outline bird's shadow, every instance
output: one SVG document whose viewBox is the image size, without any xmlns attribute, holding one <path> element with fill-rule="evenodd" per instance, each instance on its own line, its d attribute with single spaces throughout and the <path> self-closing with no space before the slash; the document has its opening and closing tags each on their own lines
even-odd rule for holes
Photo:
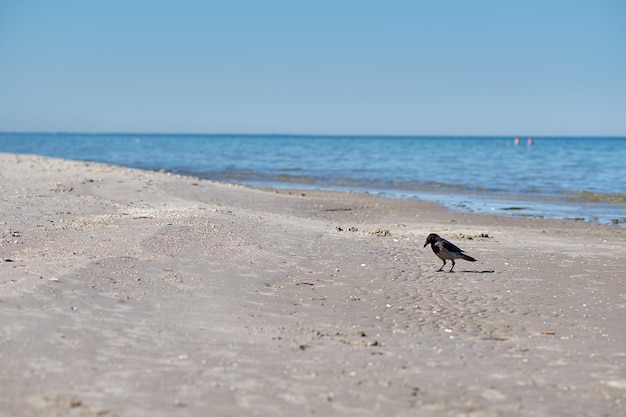
<svg viewBox="0 0 626 417">
<path fill-rule="evenodd" d="M 458 272 L 465 273 L 471 273 L 482 274 L 493 273 L 496 271 L 492 270 L 464 270 L 460 271 L 452 271 L 452 273 Z"/>
</svg>

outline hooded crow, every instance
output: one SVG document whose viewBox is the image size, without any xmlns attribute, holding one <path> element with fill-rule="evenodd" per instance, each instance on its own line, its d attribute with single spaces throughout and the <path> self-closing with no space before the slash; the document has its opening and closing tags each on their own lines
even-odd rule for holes
<svg viewBox="0 0 626 417">
<path fill-rule="evenodd" d="M 452 272 L 455 265 L 455 259 L 463 259 L 472 262 L 477 260 L 463 253 L 464 251 L 459 248 L 450 242 L 442 238 L 436 234 L 429 234 L 424 245 L 425 248 L 429 243 L 436 256 L 440 258 L 443 262 L 442 267 L 436 272 L 442 271 L 444 266 L 446 265 L 446 260 L 452 260 L 452 266 L 449 272 Z"/>
</svg>

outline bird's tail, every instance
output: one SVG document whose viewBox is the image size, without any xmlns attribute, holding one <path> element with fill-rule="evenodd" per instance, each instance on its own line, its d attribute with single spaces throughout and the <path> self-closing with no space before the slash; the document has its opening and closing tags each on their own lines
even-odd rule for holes
<svg viewBox="0 0 626 417">
<path fill-rule="evenodd" d="M 474 258 L 470 256 L 465 254 L 461 254 L 463 259 L 471 262 L 475 262 L 477 260 L 475 259 Z"/>
</svg>

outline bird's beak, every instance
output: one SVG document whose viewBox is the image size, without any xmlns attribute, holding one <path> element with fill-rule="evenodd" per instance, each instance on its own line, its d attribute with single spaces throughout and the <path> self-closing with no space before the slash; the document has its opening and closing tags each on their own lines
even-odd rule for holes
<svg viewBox="0 0 626 417">
<path fill-rule="evenodd" d="M 425 248 L 428 244 L 428 241 L 426 241 L 426 244 L 425 242 L 424 246 Z"/>
</svg>

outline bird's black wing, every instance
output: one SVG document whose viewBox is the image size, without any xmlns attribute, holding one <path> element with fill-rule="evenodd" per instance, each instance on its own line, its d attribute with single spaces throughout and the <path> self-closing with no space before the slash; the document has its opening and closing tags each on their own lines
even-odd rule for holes
<svg viewBox="0 0 626 417">
<path fill-rule="evenodd" d="M 442 242 L 444 249 L 445 249 L 449 252 L 456 252 L 460 253 L 464 251 L 445 239 Z"/>
</svg>

